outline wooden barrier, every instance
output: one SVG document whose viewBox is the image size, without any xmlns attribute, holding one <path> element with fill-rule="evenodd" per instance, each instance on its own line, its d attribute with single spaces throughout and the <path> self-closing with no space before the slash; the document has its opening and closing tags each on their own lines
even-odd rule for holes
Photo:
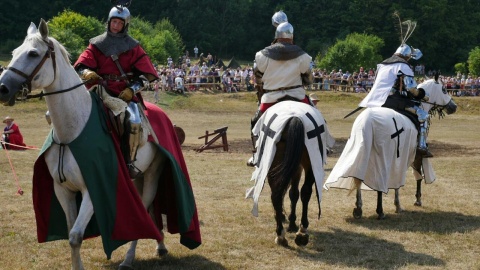
<svg viewBox="0 0 480 270">
<path fill-rule="evenodd" d="M 228 152 L 228 144 L 226 130 L 227 132 L 228 127 L 226 126 L 215 130 L 214 131 L 213 133 L 209 133 L 207 129 L 204 136 L 198 137 L 198 139 L 202 139 L 203 137 L 205 140 L 205 144 L 196 150 L 197 152 L 201 152 L 205 150 L 223 147 L 223 150 Z M 212 145 L 213 143 L 219 139 L 220 138 L 222 138 L 222 145 Z M 209 140 L 209 137 L 215 135 L 217 135 L 216 136 Z"/>
</svg>

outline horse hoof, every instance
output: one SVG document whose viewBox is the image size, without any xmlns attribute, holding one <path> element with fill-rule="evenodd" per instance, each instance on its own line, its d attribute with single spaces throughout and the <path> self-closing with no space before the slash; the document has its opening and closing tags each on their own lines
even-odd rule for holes
<svg viewBox="0 0 480 270">
<path fill-rule="evenodd" d="M 160 257 L 162 257 L 168 254 L 168 250 L 166 249 L 158 249 L 157 251 L 157 255 Z"/>
<path fill-rule="evenodd" d="M 384 220 L 386 217 L 383 213 L 381 214 L 379 214 L 377 218 L 377 220 Z"/>
<path fill-rule="evenodd" d="M 395 212 L 397 213 L 401 213 L 405 210 L 401 208 L 397 208 Z"/>
<path fill-rule="evenodd" d="M 135 269 L 129 266 L 124 265 L 120 265 L 118 269 L 119 270 L 133 270 Z"/>
<path fill-rule="evenodd" d="M 353 215 L 355 219 L 359 219 L 362 218 L 362 214 L 363 212 L 361 208 L 354 208 L 353 213 Z"/>
<path fill-rule="evenodd" d="M 286 238 L 282 238 L 276 237 L 275 242 L 277 245 L 285 247 L 288 247 L 288 242 Z"/>
<path fill-rule="evenodd" d="M 297 233 L 295 240 L 295 242 L 297 245 L 298 246 L 306 246 L 308 244 L 309 240 L 309 234 Z"/>
<path fill-rule="evenodd" d="M 299 228 L 296 224 L 292 223 L 293 224 L 289 224 L 289 226 L 287 230 L 287 232 L 291 233 L 296 232 L 300 229 Z"/>
<path fill-rule="evenodd" d="M 422 206 L 422 203 L 420 201 L 416 201 L 414 204 L 414 206 Z"/>
</svg>

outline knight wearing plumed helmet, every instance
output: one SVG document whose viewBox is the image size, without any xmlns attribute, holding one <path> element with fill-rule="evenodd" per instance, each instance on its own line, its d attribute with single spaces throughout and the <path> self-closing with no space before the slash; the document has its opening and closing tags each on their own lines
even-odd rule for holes
<svg viewBox="0 0 480 270">
<path fill-rule="evenodd" d="M 428 125 L 428 113 L 422 109 L 420 105 L 422 100 L 428 100 L 428 97 L 423 89 L 417 87 L 412 66 L 407 62 L 411 59 L 417 60 L 421 58 L 423 54 L 420 50 L 407 45 L 407 41 L 415 29 L 416 22 L 408 20 L 402 22 L 397 14 L 395 14 L 399 20 L 400 32 L 400 39 L 401 43 L 392 56 L 386 59 L 378 65 L 374 84 L 368 95 L 360 102 L 359 107 L 387 107 L 404 114 L 416 116 L 416 121 L 414 121 L 418 130 L 417 154 L 423 157 L 434 157 L 429 151 L 426 141 Z M 415 119 L 411 116 L 410 119 Z"/>
</svg>

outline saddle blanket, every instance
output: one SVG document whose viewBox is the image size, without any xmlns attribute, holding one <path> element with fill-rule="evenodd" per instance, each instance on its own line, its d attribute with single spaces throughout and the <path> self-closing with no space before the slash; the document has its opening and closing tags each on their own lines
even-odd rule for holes
<svg viewBox="0 0 480 270">
<path fill-rule="evenodd" d="M 276 145 L 280 140 L 283 129 L 290 118 L 295 117 L 299 118 L 303 122 L 305 135 L 305 144 L 310 158 L 315 180 L 318 202 L 321 201 L 324 172 L 323 167 L 326 162 L 326 158 L 327 130 L 325 121 L 319 110 L 312 106 L 300 102 L 290 101 L 284 101 L 276 104 L 267 110 L 262 116 L 252 130 L 253 134 L 259 136 L 257 143 L 257 151 L 254 157 L 256 168 L 252 175 L 251 181 L 255 181 L 255 185 L 246 191 L 246 198 L 253 198 L 254 204 L 252 211 L 252 216 L 258 216 L 258 201 L 268 173 L 276 152 Z"/>
<path fill-rule="evenodd" d="M 377 107 L 375 108 L 368 108 L 359 115 L 353 125 L 351 134 L 341 155 L 325 182 L 324 189 L 335 188 L 351 189 L 355 186 L 353 176 L 363 181 L 361 188 L 365 190 L 373 190 L 387 193 L 389 189 L 396 189 L 405 185 L 406 173 L 414 160 L 417 141 L 417 130 L 413 123 L 405 116 L 387 108 Z M 423 175 L 419 179 L 424 178 L 426 183 L 432 183 L 435 179 L 435 175 L 429 159 L 423 158 Z M 420 176 L 416 172 L 415 177 Z"/>
</svg>

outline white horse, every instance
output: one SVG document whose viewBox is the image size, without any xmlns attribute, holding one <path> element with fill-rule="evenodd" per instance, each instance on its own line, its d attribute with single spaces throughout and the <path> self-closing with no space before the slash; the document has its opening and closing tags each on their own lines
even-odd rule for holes
<svg viewBox="0 0 480 270">
<path fill-rule="evenodd" d="M 42 18 L 38 28 L 32 23 L 28 29 L 26 38 L 22 45 L 14 50 L 11 62 L 0 78 L 0 101 L 13 106 L 20 90 L 28 92 L 32 89 L 42 89 L 51 117 L 53 143 L 38 160 L 45 163 L 53 181 L 54 192 L 66 217 L 66 235 L 40 240 L 39 242 L 68 238 L 71 248 L 72 269 L 83 269 L 80 251 L 82 240 L 87 236 L 85 231 L 95 212 L 97 221 L 109 215 L 115 215 L 130 218 L 140 217 L 141 220 L 117 220 L 125 226 L 135 225 L 126 229 L 131 235 L 124 238 L 114 239 L 113 235 L 106 235 L 100 230 L 104 244 L 104 248 L 108 258 L 114 249 L 128 241 L 133 241 L 120 267 L 131 268 L 134 259 L 137 239 L 144 238 L 157 239 L 157 255 L 167 254 L 167 250 L 163 242 L 162 221 L 150 219 L 148 209 L 152 215 L 152 203 L 156 197 L 158 188 L 165 180 L 159 181 L 170 162 L 165 153 L 155 143 L 149 142 L 139 148 L 135 165 L 143 174 L 135 179 L 134 188 L 130 180 L 122 182 L 108 174 L 109 181 L 118 186 L 132 187 L 133 192 L 130 199 L 124 196 L 120 199 L 128 206 L 138 204 L 139 208 L 128 208 L 136 210 L 125 213 L 121 209 L 114 213 L 109 212 L 97 213 L 94 197 L 110 197 L 116 190 L 109 190 L 105 193 L 94 194 L 88 187 L 90 182 L 100 181 L 94 174 L 93 180 L 86 177 L 80 166 L 82 160 L 75 159 L 74 150 L 71 143 L 79 140 L 88 126 L 96 106 L 94 95 L 88 91 L 71 65 L 65 48 L 54 39 L 48 36 L 48 26 Z M 186 233 L 199 228 L 195 205 L 190 213 L 194 224 L 180 225 L 181 229 L 175 232 Z M 122 158 L 111 152 L 98 157 L 103 160 L 111 160 L 110 155 L 115 155 L 113 165 L 125 168 Z M 107 249 L 105 243 L 110 239 L 122 241 Z M 76 198 L 81 192 L 81 206 L 77 212 Z M 85 141 L 93 142 L 97 140 L 97 132 Z M 39 219 L 36 206 L 37 230 L 40 230 Z M 172 124 L 172 132 L 165 130 L 166 135 L 175 134 Z M 180 148 L 177 139 L 174 147 Z M 87 171 L 94 171 L 98 168 L 88 168 Z M 98 134 L 103 132 L 100 126 Z M 35 172 L 34 174 L 34 191 L 35 189 Z M 190 186 L 187 172 L 186 178 Z M 114 144 L 111 139 L 106 141 Z M 181 168 L 186 168 L 184 162 Z M 135 237 L 139 232 L 140 238 Z M 170 222 L 168 227 L 170 232 Z"/>
<path fill-rule="evenodd" d="M 388 108 L 380 107 L 378 108 L 367 108 L 357 117 L 353 125 L 350 137 L 341 155 L 326 181 L 324 187 L 327 189 L 332 187 L 337 188 L 351 189 L 356 188 L 357 192 L 356 208 L 352 211 L 355 218 L 362 218 L 362 206 L 361 189 L 378 191 L 377 210 L 378 219 L 383 219 L 382 193 L 387 193 L 389 189 L 395 189 L 395 204 L 397 213 L 402 211 L 399 199 L 399 188 L 405 185 L 406 171 L 412 165 L 414 176 L 417 181 L 417 201 L 414 205 L 421 205 L 420 196 L 420 184 L 423 178 L 428 184 L 435 180 L 435 174 L 428 158 L 416 158 L 417 129 L 411 120 L 406 116 Z M 445 90 L 437 75 L 436 78 L 427 80 L 419 85 L 418 88 L 423 88 L 429 97 L 428 102 L 422 102 L 423 109 L 431 115 L 437 112 L 443 116 L 443 108 L 449 114 L 454 113 L 457 106 Z"/>
</svg>

